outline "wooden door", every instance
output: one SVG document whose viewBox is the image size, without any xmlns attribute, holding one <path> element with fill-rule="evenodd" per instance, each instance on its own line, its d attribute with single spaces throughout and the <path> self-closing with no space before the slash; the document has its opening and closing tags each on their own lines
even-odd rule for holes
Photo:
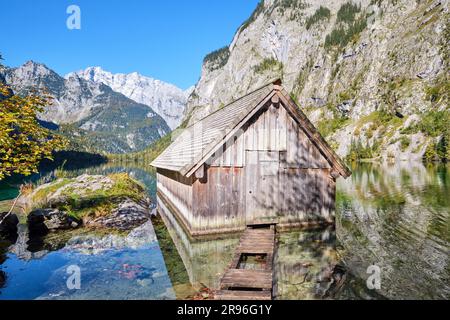
<svg viewBox="0 0 450 320">
<path fill-rule="evenodd" d="M 279 177 L 280 169 L 280 153 L 277 151 L 247 151 L 246 176 L 246 219 L 248 225 L 255 224 L 276 223 L 280 199 Z"/>
</svg>

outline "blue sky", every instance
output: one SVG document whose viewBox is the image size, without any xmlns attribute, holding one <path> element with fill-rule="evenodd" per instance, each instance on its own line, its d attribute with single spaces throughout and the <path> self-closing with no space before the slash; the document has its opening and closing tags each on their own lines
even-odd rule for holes
<svg viewBox="0 0 450 320">
<path fill-rule="evenodd" d="M 236 30 L 251 14 L 259 0 L 129 0 L 4 0 L 0 0 L 0 27 L 3 33 L 0 49 L 4 59 L 3 64 L 12 67 L 18 66 L 29 60 L 40 61 L 62 75 L 91 66 L 100 66 L 109 71 L 116 73 L 128 73 L 136 71 L 144 75 L 170 82 L 184 89 L 196 83 L 200 76 L 202 60 L 207 53 L 229 44 Z M 69 16 L 66 12 L 67 7 L 73 4 L 81 8 L 81 30 L 69 30 L 66 26 L 66 21 Z"/>
</svg>

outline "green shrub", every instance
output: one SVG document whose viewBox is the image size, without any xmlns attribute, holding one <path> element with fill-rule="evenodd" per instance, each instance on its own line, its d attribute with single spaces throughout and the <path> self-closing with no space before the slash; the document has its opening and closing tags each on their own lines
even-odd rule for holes
<svg viewBox="0 0 450 320">
<path fill-rule="evenodd" d="M 333 46 L 345 47 L 348 43 L 359 35 L 367 26 L 367 16 L 361 14 L 359 18 L 356 18 L 356 16 L 361 10 L 360 6 L 356 5 L 351 2 L 347 2 L 341 6 L 337 14 L 336 26 L 329 35 L 326 36 L 325 43 L 325 48 L 335 47 Z"/>
<path fill-rule="evenodd" d="M 329 48 L 335 46 L 345 47 L 351 40 L 362 32 L 367 26 L 367 21 L 365 17 L 359 19 L 351 24 L 347 26 L 340 26 L 332 31 L 329 35 L 326 36 L 325 43 L 325 48 Z"/>
<path fill-rule="evenodd" d="M 273 70 L 281 70 L 283 69 L 283 65 L 282 62 L 279 61 L 274 58 L 265 58 L 260 64 L 254 67 L 255 72 L 260 74 L 266 72 L 264 71 Z"/>
<path fill-rule="evenodd" d="M 354 22 L 355 18 L 355 15 L 361 11 L 361 7 L 351 2 L 347 2 L 341 6 L 337 14 L 337 22 L 343 22 L 350 23 Z"/>
<path fill-rule="evenodd" d="M 401 147 L 402 151 L 404 151 L 409 147 L 411 143 L 411 139 L 408 137 L 403 137 L 400 139 Z"/>
<path fill-rule="evenodd" d="M 421 119 L 416 125 L 409 128 L 404 131 L 417 132 L 421 132 L 429 137 L 437 137 L 450 131 L 450 125 L 449 127 L 450 119 L 450 110 L 446 110 L 442 111 L 430 111 L 422 115 Z"/>
<path fill-rule="evenodd" d="M 352 140 L 349 153 L 348 154 L 346 158 L 347 161 L 352 162 L 356 162 L 365 159 L 370 159 L 374 157 L 375 155 L 375 151 L 378 147 L 376 145 L 372 146 L 371 148 L 369 144 L 365 145 L 364 147 L 360 139 L 356 140 Z"/>
<path fill-rule="evenodd" d="M 277 0 L 276 4 L 275 5 L 280 8 L 284 9 L 295 8 L 305 8 L 306 5 L 304 4 L 302 0 Z"/>
<path fill-rule="evenodd" d="M 228 61 L 230 54 L 229 48 L 230 47 L 226 46 L 222 48 L 214 51 L 205 56 L 204 60 L 203 61 L 204 64 L 209 64 L 211 70 L 214 70 L 222 68 Z"/>
<path fill-rule="evenodd" d="M 331 15 L 331 13 L 329 9 L 325 7 L 320 6 L 313 15 L 309 17 L 306 21 L 306 28 L 308 31 L 311 27 L 313 25 L 323 20 L 329 20 Z"/>
</svg>

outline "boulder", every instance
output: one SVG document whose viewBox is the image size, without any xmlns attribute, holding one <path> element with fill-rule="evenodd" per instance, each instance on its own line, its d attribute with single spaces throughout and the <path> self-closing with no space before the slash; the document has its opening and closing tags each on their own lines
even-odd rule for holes
<svg viewBox="0 0 450 320">
<path fill-rule="evenodd" d="M 118 204 L 117 208 L 113 209 L 109 215 L 91 220 L 89 219 L 85 219 L 84 222 L 86 226 L 101 228 L 110 228 L 115 229 L 121 231 L 128 231 L 133 229 L 141 225 L 149 220 L 151 216 L 148 203 L 146 201 L 142 201 L 139 203 L 133 200 L 129 199 L 125 199 Z"/>
<path fill-rule="evenodd" d="M 19 220 L 16 214 L 9 214 L 6 212 L 2 212 L 4 213 L 0 213 L 0 234 L 4 235 L 8 235 L 17 233 L 17 226 L 19 222 Z"/>
<path fill-rule="evenodd" d="M 30 232 L 36 235 L 44 235 L 50 231 L 69 230 L 81 227 L 104 228 L 115 229 L 121 231 L 129 231 L 141 225 L 150 219 L 150 203 L 145 188 L 125 174 L 112 174 L 107 176 L 95 175 L 84 175 L 74 178 L 60 179 L 49 184 L 43 185 L 36 189 L 27 197 L 29 205 L 33 210 L 28 217 L 28 223 Z"/>
<path fill-rule="evenodd" d="M 71 217 L 65 212 L 58 209 L 38 209 L 30 213 L 28 217 L 28 223 L 29 229 L 31 233 L 40 234 L 44 234 L 50 231 L 75 229 L 80 226 L 80 223 Z"/>
</svg>

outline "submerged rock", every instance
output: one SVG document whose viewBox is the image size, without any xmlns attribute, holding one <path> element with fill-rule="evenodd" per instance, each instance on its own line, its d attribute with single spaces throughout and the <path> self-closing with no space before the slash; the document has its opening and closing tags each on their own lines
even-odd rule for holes
<svg viewBox="0 0 450 320">
<path fill-rule="evenodd" d="M 127 248 L 134 249 L 138 249 L 146 247 L 151 247 L 157 240 L 157 238 L 152 223 L 149 221 L 134 229 L 126 236 L 115 234 L 110 234 L 103 236 L 96 235 L 94 234 L 82 235 L 71 238 L 67 243 L 65 247 L 68 251 L 75 250 L 83 253 L 94 254 L 102 252 L 106 250 Z"/>
</svg>

